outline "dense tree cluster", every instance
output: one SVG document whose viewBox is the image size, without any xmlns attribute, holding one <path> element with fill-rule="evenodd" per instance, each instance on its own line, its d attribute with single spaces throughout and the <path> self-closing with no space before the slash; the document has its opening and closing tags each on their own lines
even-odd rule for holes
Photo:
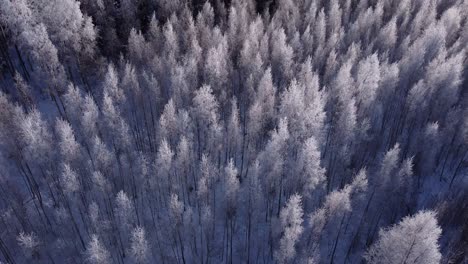
<svg viewBox="0 0 468 264">
<path fill-rule="evenodd" d="M 238 0 L 227 1 L 155 0 L 0 0 L 0 263 L 298 263 L 468 263 L 468 59 L 468 0 L 285 0 L 268 1 Z"/>
</svg>

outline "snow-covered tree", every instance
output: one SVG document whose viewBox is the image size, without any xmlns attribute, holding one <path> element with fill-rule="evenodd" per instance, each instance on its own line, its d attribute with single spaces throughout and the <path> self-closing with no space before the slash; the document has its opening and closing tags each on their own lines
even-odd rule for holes
<svg viewBox="0 0 468 264">
<path fill-rule="evenodd" d="M 282 87 L 289 83 L 293 70 L 293 63 L 294 51 L 291 46 L 287 42 L 287 38 L 283 28 L 275 30 L 272 34 L 271 44 L 272 74 L 276 84 Z"/>
<path fill-rule="evenodd" d="M 144 263 L 148 260 L 149 256 L 149 244 L 146 238 L 145 231 L 142 227 L 137 227 L 132 231 L 131 240 L 131 253 L 133 257 L 136 261 L 138 263 Z"/>
<path fill-rule="evenodd" d="M 302 187 L 303 197 L 309 197 L 313 195 L 316 189 L 320 188 L 320 186 L 324 183 L 326 178 L 325 173 L 325 169 L 321 165 L 321 155 L 318 144 L 315 138 L 311 137 L 304 142 L 303 146 L 299 155 L 299 159 L 298 164 L 300 169 L 299 174 L 301 175 L 301 179 L 296 179 L 298 186 Z"/>
<path fill-rule="evenodd" d="M 127 194 L 123 191 L 119 191 L 116 196 L 115 201 L 115 213 L 121 227 L 125 230 L 134 222 L 134 218 L 135 214 L 134 207 L 130 199 Z"/>
<path fill-rule="evenodd" d="M 33 259 L 37 259 L 39 256 L 38 257 L 39 252 L 38 252 L 40 244 L 41 244 L 38 237 L 37 236 L 34 232 L 29 233 L 29 234 L 24 232 L 20 232 L 16 239 L 21 248 L 25 251 L 25 254 L 30 255 Z"/>
<path fill-rule="evenodd" d="M 107 68 L 107 73 L 106 73 L 103 85 L 103 89 L 104 95 L 106 92 L 108 96 L 113 100 L 114 100 L 119 103 L 125 100 L 125 96 L 123 91 L 119 86 L 119 77 L 114 65 L 113 64 L 109 64 Z"/>
<path fill-rule="evenodd" d="M 89 95 L 86 95 L 83 101 L 80 118 L 80 123 L 82 127 L 83 131 L 87 138 L 91 138 L 95 135 L 97 134 L 97 124 L 99 116 L 98 106 L 96 104 L 92 96 L 88 94 Z"/>
<path fill-rule="evenodd" d="M 71 168 L 68 164 L 63 164 L 62 169 L 61 175 L 60 182 L 64 191 L 67 193 L 73 193 L 79 190 L 80 188 L 80 182 L 77 173 L 73 170 Z"/>
<path fill-rule="evenodd" d="M 130 59 L 135 65 L 141 64 L 143 59 L 145 58 L 146 59 L 145 55 L 146 45 L 145 39 L 140 31 L 135 30 L 135 28 L 132 28 L 130 32 L 129 38 L 128 41 L 128 48 Z"/>
<path fill-rule="evenodd" d="M 32 159 L 41 162 L 46 162 L 50 157 L 52 145 L 52 139 L 47 122 L 43 118 L 41 114 L 38 109 L 33 109 L 32 111 L 23 117 L 20 121 L 20 128 L 19 135 L 20 133 L 20 138 L 25 147 L 26 154 Z"/>
<path fill-rule="evenodd" d="M 174 102 L 171 98 L 168 103 L 164 106 L 164 109 L 159 121 L 161 138 L 168 138 L 170 142 L 173 142 L 178 131 L 177 120 L 177 115 Z"/>
<path fill-rule="evenodd" d="M 435 213 L 431 211 L 421 211 L 414 215 L 406 217 L 399 223 L 388 229 L 381 230 L 379 234 L 379 238 L 369 249 L 366 256 L 366 260 L 370 263 L 440 263 L 441 257 L 438 241 L 440 237 L 441 230 L 437 222 Z"/>
<path fill-rule="evenodd" d="M 163 140 L 160 145 L 160 147 L 157 154 L 156 162 L 162 176 L 164 177 L 168 177 L 169 175 L 173 159 L 174 154 L 169 145 L 167 141 L 168 140 Z"/>
<path fill-rule="evenodd" d="M 359 63 L 358 67 L 356 80 L 357 92 L 357 102 L 358 108 L 364 109 L 364 110 L 368 109 L 375 99 L 380 80 L 380 69 L 377 54 L 373 54 Z"/>
<path fill-rule="evenodd" d="M 398 167 L 400 151 L 400 147 L 398 143 L 394 145 L 394 147 L 386 152 L 381 164 L 380 172 L 379 172 L 381 179 L 381 184 L 385 185 L 393 176 L 395 172 L 395 171 Z"/>
<path fill-rule="evenodd" d="M 74 132 L 70 125 L 67 121 L 60 119 L 56 120 L 56 130 L 58 134 L 59 140 L 59 149 L 62 159 L 68 161 L 72 161 L 79 158 L 80 152 L 80 146 L 75 137 Z"/>
<path fill-rule="evenodd" d="M 265 71 L 259 82 L 256 92 L 255 99 L 254 103 L 253 103 L 249 112 L 249 133 L 255 135 L 258 133 L 263 133 L 265 129 L 268 129 L 271 125 L 274 115 L 274 111 L 276 92 L 276 88 L 273 84 L 271 69 L 269 68 L 265 70 Z"/>
<path fill-rule="evenodd" d="M 84 100 L 79 88 L 74 85 L 71 82 L 67 87 L 67 89 L 64 95 L 63 94 L 63 99 L 65 111 L 69 120 L 72 124 L 78 123 L 80 115 L 78 114 L 81 112 L 82 106 Z"/>
<path fill-rule="evenodd" d="M 99 237 L 95 234 L 91 235 L 91 239 L 88 244 L 88 248 L 86 252 L 86 258 L 90 263 L 97 264 L 104 264 L 111 263 L 111 259 L 109 251 L 107 250 L 99 239 Z"/>
<path fill-rule="evenodd" d="M 199 157 L 201 157 L 201 153 L 205 151 L 210 147 L 217 147 L 218 135 L 220 131 L 218 110 L 219 104 L 214 95 L 212 90 L 210 86 L 205 85 L 196 91 L 195 90 L 195 95 L 193 98 L 193 109 L 192 111 L 195 122 L 197 129 L 197 142 L 199 154 Z"/>
<path fill-rule="evenodd" d="M 209 49 L 206 57 L 205 70 L 205 82 L 211 86 L 214 90 L 214 91 L 222 96 L 226 97 L 227 96 L 222 94 L 228 86 L 226 86 L 228 79 L 229 70 L 228 63 L 228 55 L 227 38 L 224 36 L 219 36 L 222 38 L 219 40 L 213 40 L 214 43 L 217 43 L 217 45 Z"/>
<path fill-rule="evenodd" d="M 296 251 L 295 246 L 298 242 L 303 231 L 303 225 L 302 227 L 303 217 L 303 212 L 301 199 L 303 198 L 299 195 L 295 194 L 289 198 L 285 206 L 280 213 L 280 221 L 283 234 L 279 242 L 279 249 L 275 253 L 275 257 L 278 263 L 291 263 L 296 255 Z"/>
</svg>

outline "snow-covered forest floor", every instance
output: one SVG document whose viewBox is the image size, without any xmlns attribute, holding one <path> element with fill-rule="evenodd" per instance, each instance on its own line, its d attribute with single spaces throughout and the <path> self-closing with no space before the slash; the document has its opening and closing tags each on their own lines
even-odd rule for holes
<svg viewBox="0 0 468 264">
<path fill-rule="evenodd" d="M 0 263 L 298 263 L 417 263 L 468 263 L 468 0 L 214 0 L 206 2 L 195 0 L 0 0 Z"/>
</svg>

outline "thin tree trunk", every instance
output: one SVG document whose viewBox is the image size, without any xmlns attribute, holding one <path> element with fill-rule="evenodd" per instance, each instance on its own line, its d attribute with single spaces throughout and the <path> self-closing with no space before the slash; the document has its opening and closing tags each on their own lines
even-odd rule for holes
<svg viewBox="0 0 468 264">
<path fill-rule="evenodd" d="M 340 224 L 337 236 L 335 240 L 335 241 L 331 257 L 330 262 L 330 264 L 331 264 L 335 263 L 332 261 L 334 261 L 334 257 L 338 243 L 340 234 L 341 232 L 342 225 L 344 221 L 346 214 L 347 213 L 345 213 L 342 218 Z"/>
</svg>

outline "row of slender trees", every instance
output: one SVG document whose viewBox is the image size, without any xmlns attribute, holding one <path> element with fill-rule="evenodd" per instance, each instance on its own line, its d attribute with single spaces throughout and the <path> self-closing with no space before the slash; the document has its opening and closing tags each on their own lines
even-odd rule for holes
<svg viewBox="0 0 468 264">
<path fill-rule="evenodd" d="M 196 1 L 144 0 L 0 0 L 1 58 L 0 135 L 0 262 L 13 263 L 310 263 L 450 263 L 467 261 L 468 203 L 467 161 L 468 139 L 467 81 L 468 1 L 406 0 L 280 0 L 258 6 L 251 0 L 215 1 L 200 4 Z"/>
</svg>

